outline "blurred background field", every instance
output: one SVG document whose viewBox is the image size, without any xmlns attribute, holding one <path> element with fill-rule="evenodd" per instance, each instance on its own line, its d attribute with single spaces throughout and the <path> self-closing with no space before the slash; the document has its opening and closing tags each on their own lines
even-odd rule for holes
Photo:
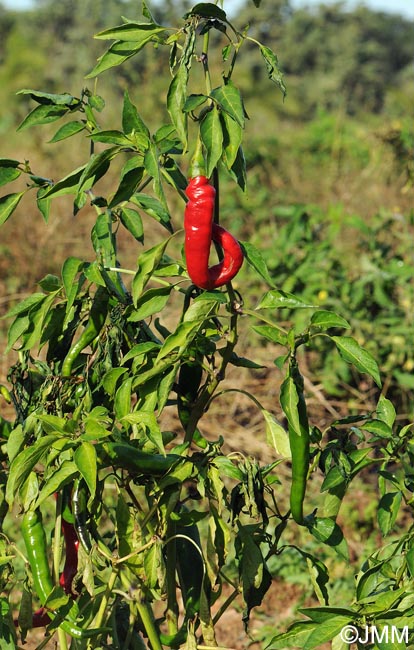
<svg viewBox="0 0 414 650">
<path fill-rule="evenodd" d="M 411 422 L 414 414 L 414 65 L 413 61 L 414 21 L 362 7 L 346 10 L 344 3 L 294 10 L 288 0 L 263 0 L 259 10 L 247 0 L 234 19 L 239 28 L 250 23 L 251 31 L 277 53 L 287 88 L 285 101 L 268 79 L 255 49 L 242 51 L 244 76 L 240 83 L 246 109 L 255 119 L 247 122 L 245 147 L 248 169 L 248 188 L 244 194 L 229 180 L 222 178 L 223 221 L 243 241 L 250 241 L 261 250 L 277 287 L 293 293 L 308 303 L 338 312 L 351 323 L 351 334 L 374 355 L 380 366 L 386 396 L 394 402 L 400 423 Z M 98 30 L 121 23 L 121 16 L 140 21 L 140 3 L 117 0 L 38 0 L 30 10 L 16 11 L 0 7 L 0 157 L 28 160 L 33 173 L 57 180 L 85 159 L 74 138 L 62 145 L 44 144 L 57 131 L 54 125 L 15 132 L 17 127 L 32 106 L 27 96 L 15 94 L 24 87 L 53 92 L 68 92 L 78 97 L 86 86 L 106 99 L 101 118 L 102 128 L 118 128 L 123 94 L 126 88 L 150 128 L 168 117 L 160 113 L 169 79 L 168 58 L 153 58 L 148 48 L 122 66 L 102 75 L 98 80 L 84 78 L 103 51 L 102 43 L 91 38 Z M 54 202 L 48 225 L 26 197 L 0 232 L 0 316 L 37 288 L 36 284 L 46 273 L 58 273 L 68 255 L 92 256 L 89 233 L 94 217 L 93 208 L 86 208 L 74 218 L 70 201 L 64 198 Z M 308 352 L 302 359 L 312 423 L 322 429 L 335 417 L 373 408 L 378 394 L 366 377 L 355 374 L 321 338 L 319 349 Z M 231 447 L 271 460 L 262 425 L 247 399 L 216 400 L 206 422 L 214 439 L 223 430 L 231 431 Z M 268 360 L 277 356 L 277 350 L 259 348 L 251 332 L 240 330 L 245 355 L 270 367 L 258 371 L 230 371 L 227 383 L 250 389 L 274 413 L 280 412 L 275 368 Z M 342 517 L 352 531 L 353 557 L 357 558 L 362 548 L 376 544 L 368 484 L 359 486 L 358 503 L 349 503 Z M 301 592 L 301 568 L 293 553 L 291 567 L 275 569 L 275 590 L 283 628 L 292 614 L 290 602 L 312 597 Z M 161 24 L 176 23 L 189 4 L 165 0 L 149 6 Z M 235 285 L 253 307 L 263 291 L 244 267 Z M 0 383 L 7 383 L 7 372 L 16 352 L 5 353 L 8 320 L 0 320 Z M 135 269 L 140 246 L 125 235 L 120 240 L 119 258 L 123 267 Z M 267 626 L 275 627 L 273 599 L 256 622 L 265 639 Z M 183 208 L 171 201 L 174 228 L 181 229 Z M 308 315 L 300 310 L 284 313 L 285 319 L 300 325 Z M 338 603 L 347 589 L 348 576 L 338 570 Z M 145 246 L 151 245 L 160 231 L 152 221 L 153 234 L 146 235 Z M 11 415 L 4 401 L 0 405 L 3 417 Z M 210 64 L 220 73 L 220 60 Z M 239 647 L 234 637 L 228 641 Z"/>
</svg>

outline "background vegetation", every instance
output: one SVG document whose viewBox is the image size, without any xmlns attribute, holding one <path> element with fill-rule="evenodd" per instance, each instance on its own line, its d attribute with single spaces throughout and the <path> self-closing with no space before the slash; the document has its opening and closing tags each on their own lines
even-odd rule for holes
<svg viewBox="0 0 414 650">
<path fill-rule="evenodd" d="M 247 0 L 241 16 L 278 55 L 288 90 L 286 100 L 270 85 L 253 49 L 245 52 L 243 90 L 247 109 L 259 117 L 254 128 L 247 125 L 249 184 L 246 194 L 223 188 L 224 211 L 232 215 L 231 231 L 259 246 L 278 287 L 324 309 L 334 309 L 350 322 L 353 336 L 377 358 L 384 380 L 384 393 L 394 402 L 400 424 L 412 421 L 414 389 L 414 337 L 412 319 L 414 304 L 414 202 L 414 68 L 412 63 L 413 23 L 397 16 L 375 12 L 362 7 L 348 13 L 342 4 L 294 12 L 287 0 L 263 0 L 260 12 Z M 0 131 L 3 157 L 30 159 L 34 174 L 37 166 L 56 180 L 75 167 L 79 152 L 68 142 L 64 158 L 35 129 L 16 136 L 15 129 L 29 109 L 27 96 L 15 94 L 24 87 L 79 94 L 84 87 L 95 91 L 95 79 L 84 79 L 103 49 L 89 37 L 100 29 L 122 22 L 120 17 L 137 18 L 137 3 L 118 0 L 41 0 L 28 12 L 12 12 L 0 7 Z M 73 218 L 71 205 L 62 199 L 48 226 L 22 201 L 17 217 L 3 226 L 0 244 L 0 316 L 28 293 L 45 274 L 58 272 L 64 255 L 90 248 L 88 214 Z M 311 418 L 322 430 L 328 418 L 356 412 L 374 405 L 375 387 L 358 376 L 325 345 L 318 355 L 306 355 L 306 389 L 310 397 Z M 150 126 L 159 120 L 160 92 L 164 92 L 168 61 L 164 65 L 147 50 L 143 56 L 99 78 L 97 89 L 111 107 L 128 86 L 131 97 Z M 303 592 L 301 568 L 293 551 L 291 566 L 274 566 L 275 594 L 254 624 L 259 640 L 266 637 L 267 624 L 274 631 L 276 610 L 282 629 L 293 614 L 290 603 L 309 604 L 312 595 Z M 271 457 L 265 442 L 255 435 L 257 423 L 247 402 L 241 396 L 213 408 L 208 422 L 214 438 L 222 425 L 234 431 L 234 446 L 264 460 Z M 369 476 L 340 515 L 352 541 L 351 558 L 357 560 L 363 548 L 375 549 L 376 536 Z M 240 373 L 240 383 L 261 390 L 262 403 L 271 410 L 277 409 L 277 387 L 268 383 L 265 369 L 258 374 Z M 186 4 L 169 0 L 150 8 L 165 22 L 185 12 Z M 266 362 L 270 350 L 258 349 L 250 334 L 244 340 L 247 355 Z M 242 631 L 226 618 L 222 628 L 234 631 L 227 644 L 245 648 Z M 353 577 L 338 567 L 338 603 L 349 588 Z M 132 269 L 136 250 L 128 252 L 129 241 L 120 239 L 121 256 Z M 14 353 L 0 357 L 0 383 L 4 381 Z M 244 271 L 236 278 L 245 292 L 260 295 L 260 286 L 247 286 Z M 301 321 L 302 311 L 286 311 L 286 321 Z M 109 110 L 101 111 L 102 126 L 113 124 Z M 4 349 L 7 323 L 2 320 L 0 346 Z M 179 226 L 183 209 L 177 205 L 175 224 Z M 7 405 L 1 401 L 2 416 L 7 417 Z"/>
</svg>

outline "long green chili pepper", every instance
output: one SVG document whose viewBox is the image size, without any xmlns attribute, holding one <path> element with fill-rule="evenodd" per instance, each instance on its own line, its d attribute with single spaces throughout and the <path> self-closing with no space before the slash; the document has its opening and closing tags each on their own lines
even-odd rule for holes
<svg viewBox="0 0 414 650">
<path fill-rule="evenodd" d="M 106 442 L 101 446 L 114 467 L 119 467 L 128 470 L 131 474 L 149 476 L 162 476 L 168 472 L 175 464 L 184 462 L 190 459 L 174 454 L 168 454 L 165 456 L 161 454 L 152 454 L 141 451 L 126 443 Z"/>
<path fill-rule="evenodd" d="M 198 355 L 195 360 L 186 362 L 181 365 L 178 378 L 177 404 L 178 416 L 185 430 L 189 422 L 192 406 L 196 399 L 202 378 L 203 370 L 201 363 L 203 359 Z"/>
<path fill-rule="evenodd" d="M 97 338 L 105 322 L 108 313 L 109 295 L 106 288 L 99 286 L 95 294 L 92 304 L 87 324 L 82 334 L 70 350 L 63 361 L 61 373 L 63 377 L 70 377 L 72 373 L 72 369 L 75 362 L 82 351 Z"/>
<path fill-rule="evenodd" d="M 47 545 L 40 510 L 26 512 L 22 521 L 22 534 L 26 549 L 32 573 L 34 586 L 37 595 L 43 608 L 47 600 L 53 589 L 53 584 L 47 557 Z M 107 631 L 106 628 L 94 629 L 87 630 L 79 628 L 76 624 L 68 620 L 63 620 L 58 624 L 65 632 L 74 638 L 79 639 L 89 638 Z M 53 620 L 60 613 L 47 610 L 48 616 Z M 75 613 L 69 612 L 68 616 L 73 616 Z"/>
<path fill-rule="evenodd" d="M 79 541 L 85 551 L 89 554 L 92 548 L 92 540 L 87 525 L 87 521 L 88 517 L 86 491 L 85 484 L 83 479 L 77 479 L 75 482 L 72 494 L 72 510 L 74 517 L 74 524 Z"/>
<path fill-rule="evenodd" d="M 298 397 L 297 406 L 297 417 L 293 419 L 287 412 L 288 420 L 289 439 L 292 457 L 292 475 L 290 495 L 290 506 L 292 517 L 297 523 L 302 525 L 304 523 L 303 510 L 303 504 L 305 496 L 310 458 L 310 440 L 309 425 L 306 404 L 303 392 L 303 378 L 298 368 L 296 357 L 291 357 L 289 375 L 282 386 L 281 391 L 285 391 L 288 386 L 288 382 L 293 382 Z"/>
</svg>

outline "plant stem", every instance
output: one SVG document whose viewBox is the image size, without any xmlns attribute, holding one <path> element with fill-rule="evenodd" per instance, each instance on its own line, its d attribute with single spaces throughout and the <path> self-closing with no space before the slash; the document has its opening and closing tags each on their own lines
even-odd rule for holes
<svg viewBox="0 0 414 650">
<path fill-rule="evenodd" d="M 212 87 L 211 80 L 208 63 L 209 36 L 210 32 L 208 31 L 204 34 L 203 45 L 203 49 L 201 59 L 203 65 L 205 82 L 207 96 L 211 94 Z"/>
<path fill-rule="evenodd" d="M 135 601 L 136 607 L 151 646 L 152 650 L 163 650 L 162 645 L 159 638 L 158 632 L 155 626 L 151 610 L 148 604 L 143 597 Z"/>
<path fill-rule="evenodd" d="M 106 609 L 116 581 L 118 573 L 113 567 L 112 571 L 110 576 L 108 582 L 105 592 L 103 596 L 97 613 L 94 620 L 94 624 L 97 628 L 102 627 Z M 93 647 L 92 641 L 90 646 Z"/>
<path fill-rule="evenodd" d="M 215 625 L 231 604 L 237 597 L 240 593 L 240 591 L 239 587 L 238 587 L 234 589 L 234 590 L 221 606 L 215 615 L 213 619 L 213 624 Z"/>
<path fill-rule="evenodd" d="M 177 564 L 176 545 L 176 522 L 170 519 L 168 523 L 167 538 L 169 540 L 166 546 L 166 574 L 167 596 L 167 600 L 166 619 L 168 627 L 168 633 L 171 635 L 175 635 L 178 631 L 178 607 L 176 591 L 176 568 Z"/>
</svg>

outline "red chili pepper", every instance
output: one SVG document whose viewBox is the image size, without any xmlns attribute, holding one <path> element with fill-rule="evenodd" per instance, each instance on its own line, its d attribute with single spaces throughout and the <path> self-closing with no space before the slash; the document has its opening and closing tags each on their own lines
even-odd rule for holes
<svg viewBox="0 0 414 650">
<path fill-rule="evenodd" d="M 62 517 L 62 527 L 65 543 L 65 562 L 63 570 L 60 576 L 59 582 L 66 594 L 70 594 L 74 599 L 76 596 L 72 590 L 72 582 L 77 572 L 78 560 L 78 553 L 79 541 L 73 524 L 69 523 L 64 519 Z"/>
<path fill-rule="evenodd" d="M 50 617 L 47 611 L 43 606 L 33 613 L 32 620 L 32 628 L 42 627 L 46 627 L 51 621 Z"/>
<path fill-rule="evenodd" d="M 202 289 L 211 289 L 219 287 L 231 281 L 238 272 L 243 262 L 243 253 L 239 243 L 230 233 L 217 224 L 213 223 L 215 196 L 215 189 L 209 182 L 207 176 L 197 175 L 189 180 L 186 193 L 189 200 L 186 205 L 184 221 L 185 237 L 185 254 L 188 273 L 193 283 Z M 220 245 L 223 250 L 224 258 L 216 265 L 209 267 L 210 246 L 212 241 Z"/>
</svg>

